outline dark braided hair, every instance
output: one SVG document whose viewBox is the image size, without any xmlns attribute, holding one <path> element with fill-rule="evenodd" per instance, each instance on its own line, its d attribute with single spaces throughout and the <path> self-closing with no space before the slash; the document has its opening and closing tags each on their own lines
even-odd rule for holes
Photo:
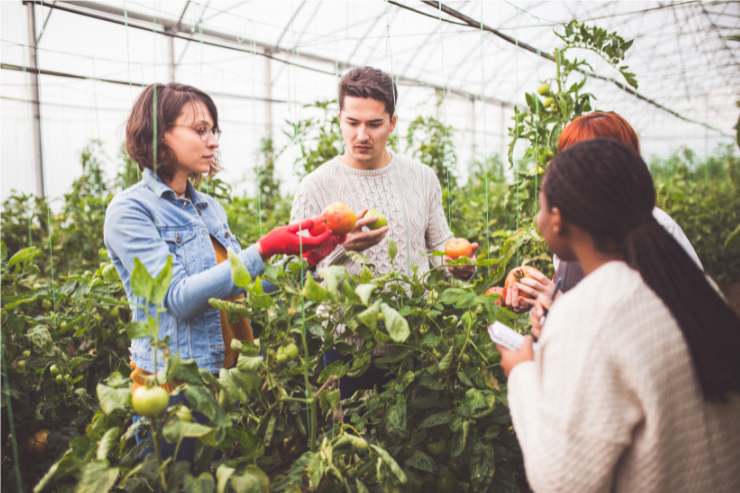
<svg viewBox="0 0 740 493">
<path fill-rule="evenodd" d="M 629 265 L 640 273 L 645 282 L 665 304 L 678 323 L 688 347 L 705 400 L 722 400 L 731 392 L 740 393 L 740 320 L 710 284 L 701 270 L 674 238 L 651 215 L 656 199 L 652 178 L 642 158 L 620 142 L 606 139 L 597 139 L 578 143 L 559 153 L 551 162 L 544 177 L 542 188 L 549 207 L 558 207 L 566 221 L 583 229 L 593 237 L 597 248 L 603 252 L 621 254 Z"/>
</svg>

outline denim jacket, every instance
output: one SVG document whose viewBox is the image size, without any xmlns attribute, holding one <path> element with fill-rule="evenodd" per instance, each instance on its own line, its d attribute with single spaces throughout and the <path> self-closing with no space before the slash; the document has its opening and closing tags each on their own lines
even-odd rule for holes
<svg viewBox="0 0 740 493">
<path fill-rule="evenodd" d="M 147 313 L 143 300 L 133 295 L 130 282 L 135 258 L 139 259 L 153 276 L 163 268 L 168 256 L 173 255 L 173 276 L 164 301 L 165 312 L 160 315 L 159 338 L 169 337 L 169 350 L 187 359 L 194 359 L 199 367 L 216 373 L 223 365 L 224 345 L 219 311 L 208 305 L 209 298 L 229 298 L 241 292 L 233 283 L 229 263 L 216 264 L 211 235 L 226 248 L 236 252 L 252 276 L 260 275 L 264 269 L 263 261 L 255 244 L 244 250 L 229 229 L 225 211 L 219 203 L 210 196 L 198 192 L 188 183 L 188 199 L 177 198 L 173 190 L 147 168 L 140 182 L 116 195 L 107 208 L 104 229 L 104 242 L 115 267 L 124 285 L 136 321 L 146 321 Z M 154 372 L 154 363 L 149 337 L 133 339 L 130 350 L 132 359 L 137 366 L 149 372 Z M 158 370 L 164 366 L 161 352 L 157 357 Z"/>
</svg>

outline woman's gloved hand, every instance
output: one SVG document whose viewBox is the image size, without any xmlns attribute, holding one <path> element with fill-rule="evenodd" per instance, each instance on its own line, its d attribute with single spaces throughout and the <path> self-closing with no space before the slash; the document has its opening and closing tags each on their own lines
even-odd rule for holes
<svg viewBox="0 0 740 493">
<path fill-rule="evenodd" d="M 323 258 L 332 253 L 337 246 L 345 241 L 346 235 L 341 235 L 332 234 L 326 242 L 321 246 L 304 253 L 303 254 L 304 259 L 313 267 L 317 265 Z"/>
<path fill-rule="evenodd" d="M 332 238 L 333 234 L 329 229 L 316 236 L 312 236 L 307 232 L 314 226 L 314 222 L 311 218 L 299 223 L 277 227 L 261 238 L 257 243 L 261 255 L 265 260 L 275 254 L 281 254 L 296 255 L 313 251 L 326 245 L 333 241 Z"/>
</svg>

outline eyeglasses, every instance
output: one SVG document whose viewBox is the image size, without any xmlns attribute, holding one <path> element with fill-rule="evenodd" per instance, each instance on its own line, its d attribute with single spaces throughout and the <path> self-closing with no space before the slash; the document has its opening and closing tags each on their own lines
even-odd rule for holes
<svg viewBox="0 0 740 493">
<path fill-rule="evenodd" d="M 209 136 L 213 136 L 216 141 L 219 141 L 221 135 L 221 131 L 217 129 L 213 129 L 203 126 L 199 126 L 195 127 L 188 125 L 181 125 L 173 124 L 172 127 L 183 127 L 188 128 L 194 131 L 200 138 L 204 142 L 208 141 Z"/>
</svg>

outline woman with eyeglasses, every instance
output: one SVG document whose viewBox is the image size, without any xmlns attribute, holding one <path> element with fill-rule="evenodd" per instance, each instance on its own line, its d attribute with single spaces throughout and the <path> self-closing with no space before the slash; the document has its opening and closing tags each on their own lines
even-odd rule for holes
<svg viewBox="0 0 740 493">
<path fill-rule="evenodd" d="M 165 312 L 160 315 L 159 339 L 169 338 L 170 352 L 195 361 L 199 367 L 215 373 L 221 368 L 233 366 L 237 356 L 230 348 L 231 338 L 249 338 L 251 330 L 245 320 L 235 325 L 208 304 L 209 297 L 228 299 L 240 293 L 233 283 L 229 263 L 224 261 L 228 250 L 234 251 L 253 277 L 262 273 L 267 259 L 276 254 L 303 254 L 314 264 L 333 249 L 340 240 L 329 231 L 317 236 L 305 235 L 314 224 L 311 220 L 274 229 L 244 250 L 228 226 L 226 212 L 217 201 L 194 188 L 204 175 L 212 176 L 220 169 L 217 161 L 220 129 L 217 109 L 211 97 L 199 89 L 183 84 L 150 84 L 140 95 L 134 105 L 126 126 L 126 147 L 131 158 L 137 162 L 144 175 L 138 183 L 116 195 L 107 209 L 104 230 L 104 241 L 110 257 L 124 285 L 127 296 L 134 309 L 134 321 L 145 321 L 151 309 L 132 293 L 131 279 L 135 258 L 154 276 L 164 267 L 168 257 L 173 256 L 172 280 L 164 300 Z M 164 358 L 158 355 L 155 369 L 149 337 L 132 339 L 131 358 L 133 387 L 145 383 L 147 375 L 162 369 Z"/>
<path fill-rule="evenodd" d="M 707 280 L 697 263 L 654 215 L 656 191 L 646 164 L 633 149 L 615 140 L 599 139 L 580 142 L 557 154 L 547 167 L 539 195 L 538 229 L 552 251 L 563 261 L 578 261 L 585 277 L 552 305 L 535 352 L 529 335 L 518 351 L 500 347 L 502 368 L 508 377 L 508 399 L 513 425 L 522 449 L 528 481 L 535 492 L 740 492 L 740 320 Z"/>
</svg>

